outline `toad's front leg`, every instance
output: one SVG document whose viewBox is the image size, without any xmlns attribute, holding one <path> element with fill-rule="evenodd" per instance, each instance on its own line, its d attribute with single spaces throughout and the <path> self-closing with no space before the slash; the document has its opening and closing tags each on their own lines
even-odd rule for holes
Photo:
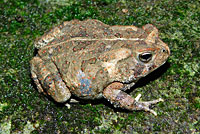
<svg viewBox="0 0 200 134">
<path fill-rule="evenodd" d="M 141 94 L 138 95 L 135 99 L 133 98 L 128 94 L 123 91 L 119 90 L 123 88 L 123 84 L 119 82 L 115 82 L 107 86 L 104 90 L 103 94 L 105 98 L 111 102 L 115 106 L 130 110 L 143 110 L 148 111 L 154 114 L 155 115 L 157 115 L 157 113 L 153 110 L 149 108 L 150 105 L 155 104 L 161 101 L 163 101 L 164 100 L 160 98 L 156 100 L 144 102 L 143 101 L 139 101 L 139 99 L 141 96 Z"/>
</svg>

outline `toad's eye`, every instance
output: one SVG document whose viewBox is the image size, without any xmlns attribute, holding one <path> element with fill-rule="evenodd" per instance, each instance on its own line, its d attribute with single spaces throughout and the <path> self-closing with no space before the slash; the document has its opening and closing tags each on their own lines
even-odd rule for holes
<svg viewBox="0 0 200 134">
<path fill-rule="evenodd" d="M 149 62 L 152 58 L 152 53 L 148 52 L 144 52 L 146 53 L 139 54 L 139 59 L 140 61 L 145 63 Z"/>
</svg>

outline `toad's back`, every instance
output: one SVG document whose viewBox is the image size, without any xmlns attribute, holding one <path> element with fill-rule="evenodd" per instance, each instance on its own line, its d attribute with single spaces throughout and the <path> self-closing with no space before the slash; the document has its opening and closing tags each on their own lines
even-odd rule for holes
<svg viewBox="0 0 200 134">
<path fill-rule="evenodd" d="M 74 38 L 78 37 L 82 37 L 86 39 L 99 39 L 106 38 L 110 39 L 115 38 L 141 38 L 147 36 L 143 33 L 146 33 L 141 29 L 136 28 L 138 27 L 132 26 L 110 26 L 103 23 L 101 21 L 88 19 L 89 20 L 81 21 L 77 20 L 67 21 L 60 25 L 54 28 L 49 32 L 44 35 L 35 43 L 35 47 L 39 49 L 40 48 L 47 45 L 52 45 Z"/>
</svg>

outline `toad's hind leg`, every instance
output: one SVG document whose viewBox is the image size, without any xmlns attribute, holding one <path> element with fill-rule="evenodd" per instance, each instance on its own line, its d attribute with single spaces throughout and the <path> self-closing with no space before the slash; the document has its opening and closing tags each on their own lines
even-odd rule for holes
<svg viewBox="0 0 200 134">
<path fill-rule="evenodd" d="M 39 57 L 35 57 L 31 60 L 30 65 L 31 63 L 31 71 L 32 77 L 35 83 L 36 84 L 39 91 L 39 92 L 43 92 L 45 95 L 46 93 L 49 95 L 56 101 L 59 102 L 64 102 L 68 100 L 71 96 L 71 94 L 69 90 L 63 81 L 56 67 L 52 62 L 45 64 L 45 62 Z"/>
<path fill-rule="evenodd" d="M 133 98 L 128 94 L 120 90 L 121 89 L 123 88 L 123 84 L 118 82 L 114 82 L 106 87 L 103 92 L 104 97 L 110 101 L 114 106 L 123 108 L 129 110 L 143 110 L 148 111 L 154 114 L 155 115 L 157 115 L 157 113 L 153 110 L 149 108 L 150 105 L 155 104 L 161 101 L 164 101 L 161 98 L 156 100 L 144 102 L 138 100 L 141 96 L 142 95 L 138 95 L 135 99 Z"/>
</svg>

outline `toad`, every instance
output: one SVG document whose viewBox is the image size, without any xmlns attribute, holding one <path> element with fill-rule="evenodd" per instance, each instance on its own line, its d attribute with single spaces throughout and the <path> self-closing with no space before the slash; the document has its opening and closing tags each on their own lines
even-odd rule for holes
<svg viewBox="0 0 200 134">
<path fill-rule="evenodd" d="M 98 20 L 89 19 L 82 21 L 77 20 L 67 21 L 60 25 L 55 27 L 35 42 L 35 46 L 38 50 L 38 54 L 30 61 L 32 77 L 39 91 L 52 97 L 56 102 L 63 103 L 71 99 L 71 96 L 74 95 L 82 99 L 94 99 L 105 98 L 114 106 L 130 110 L 145 110 L 157 115 L 155 111 L 149 108 L 150 105 L 163 101 L 161 98 L 151 101 L 139 101 L 141 94 L 140 94 L 135 98 L 126 93 L 140 78 L 144 77 L 165 63 L 170 54 L 169 46 L 163 42 L 159 37 L 157 28 L 150 24 L 144 25 L 141 29 L 132 25 L 128 26 L 123 26 L 119 25 L 111 26 L 105 24 Z"/>
</svg>

